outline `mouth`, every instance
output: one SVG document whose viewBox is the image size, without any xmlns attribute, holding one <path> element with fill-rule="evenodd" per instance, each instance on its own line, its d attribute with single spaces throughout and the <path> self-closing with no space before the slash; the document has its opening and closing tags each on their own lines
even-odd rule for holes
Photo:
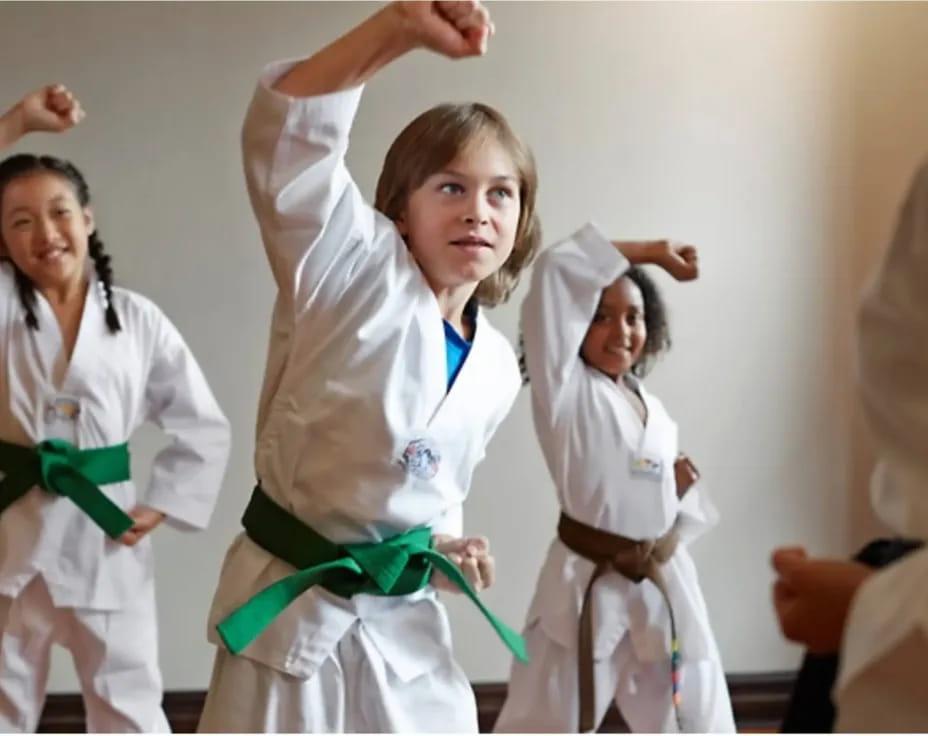
<svg viewBox="0 0 928 736">
<path fill-rule="evenodd" d="M 37 260 L 44 264 L 50 264 L 58 262 L 68 251 L 67 247 L 61 246 L 63 247 L 53 247 L 47 248 L 36 254 Z"/>
<path fill-rule="evenodd" d="M 467 236 L 467 237 L 456 239 L 449 242 L 452 246 L 468 248 L 474 248 L 478 249 L 485 248 L 492 248 L 492 245 L 485 239 L 475 236 Z"/>
<path fill-rule="evenodd" d="M 627 355 L 631 355 L 632 349 L 630 345 L 626 346 L 624 345 L 617 345 L 613 346 L 606 346 L 606 352 L 610 354 L 622 356 Z"/>
</svg>

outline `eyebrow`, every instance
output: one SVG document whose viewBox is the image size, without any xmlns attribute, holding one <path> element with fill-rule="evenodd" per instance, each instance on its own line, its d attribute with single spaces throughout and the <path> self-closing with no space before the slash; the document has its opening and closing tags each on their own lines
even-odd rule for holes
<svg viewBox="0 0 928 736">
<path fill-rule="evenodd" d="M 15 207 L 10 210 L 10 215 L 15 214 L 21 211 L 25 211 L 27 212 L 31 209 L 25 205 L 20 205 Z M 59 194 L 52 198 L 49 202 L 56 203 L 66 199 L 65 195 Z"/>
<path fill-rule="evenodd" d="M 609 310 L 619 310 L 623 311 L 628 310 L 643 312 L 645 311 L 645 305 L 643 305 L 632 303 L 628 303 L 624 305 L 620 305 L 615 303 L 600 301 L 596 309 Z"/>
<path fill-rule="evenodd" d="M 456 170 L 450 169 L 443 169 L 435 173 L 439 175 L 449 175 L 464 179 L 472 178 L 467 175 Z M 517 178 L 509 175 L 498 175 L 490 178 L 495 181 L 508 181 L 513 183 L 517 183 Z"/>
</svg>

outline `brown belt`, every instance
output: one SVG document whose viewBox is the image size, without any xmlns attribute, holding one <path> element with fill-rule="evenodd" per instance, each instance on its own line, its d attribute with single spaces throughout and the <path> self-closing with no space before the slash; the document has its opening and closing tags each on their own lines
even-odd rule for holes
<svg viewBox="0 0 928 736">
<path fill-rule="evenodd" d="M 610 533 L 579 522 L 562 513 L 558 525 L 558 537 L 568 549 L 595 564 L 595 569 L 585 589 L 580 617 L 578 636 L 578 676 L 580 705 L 579 732 L 589 732 L 595 729 L 594 657 L 591 595 L 595 580 L 612 569 L 636 584 L 649 579 L 662 594 L 667 604 L 670 615 L 672 646 L 672 679 L 675 710 L 678 702 L 677 696 L 679 655 L 676 624 L 660 566 L 672 557 L 678 544 L 677 523 L 660 539 L 638 541 Z"/>
</svg>

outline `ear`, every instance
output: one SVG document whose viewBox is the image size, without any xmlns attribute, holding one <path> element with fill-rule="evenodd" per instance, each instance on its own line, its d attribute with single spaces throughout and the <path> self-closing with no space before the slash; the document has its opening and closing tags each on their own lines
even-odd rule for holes
<svg viewBox="0 0 928 736">
<path fill-rule="evenodd" d="M 398 231 L 403 238 L 407 237 L 408 233 L 408 226 L 406 222 L 405 211 L 393 221 Z"/>
<path fill-rule="evenodd" d="M 86 227 L 88 231 L 88 235 L 94 234 L 96 229 L 94 214 L 90 207 L 86 207 L 82 209 Z"/>
</svg>

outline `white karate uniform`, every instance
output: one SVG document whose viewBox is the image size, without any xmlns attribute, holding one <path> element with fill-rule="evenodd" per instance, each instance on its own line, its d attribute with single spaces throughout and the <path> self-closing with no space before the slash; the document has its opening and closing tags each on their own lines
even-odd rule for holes
<svg viewBox="0 0 928 736">
<path fill-rule="evenodd" d="M 899 217 L 895 234 L 881 268 L 867 292 L 859 312 L 858 363 L 862 401 L 880 457 L 871 488 L 873 505 L 878 515 L 896 534 L 911 539 L 928 540 L 928 288 L 928 162 L 917 172 Z M 928 702 L 924 680 L 928 679 L 928 549 L 923 548 L 873 575 L 856 594 L 845 629 L 835 695 L 838 731 L 869 732 L 928 732 Z"/>
<path fill-rule="evenodd" d="M 155 457 L 150 483 L 123 482 L 102 486 L 104 493 L 126 513 L 141 504 L 165 513 L 167 523 L 186 529 L 203 529 L 208 523 L 222 480 L 229 449 L 229 427 L 188 347 L 172 323 L 149 299 L 115 286 L 112 295 L 123 330 L 111 335 L 105 321 L 105 299 L 96 279 L 92 279 L 72 357 L 68 363 L 56 317 L 47 301 L 37 292 L 38 331 L 27 328 L 10 264 L 0 265 L 0 439 L 27 447 L 57 437 L 85 449 L 123 444 L 146 420 L 157 424 L 173 442 Z M 93 731 L 164 731 L 169 727 L 161 710 L 162 688 L 158 657 L 152 550 L 149 537 L 130 548 L 111 539 L 70 500 L 34 487 L 0 515 L 0 731 L 35 731 L 44 701 L 50 648 L 56 642 L 70 649 L 78 672 L 87 711 L 88 728 Z"/>
<path fill-rule="evenodd" d="M 628 269 L 627 259 L 592 225 L 585 226 L 572 237 L 542 252 L 534 268 L 530 290 L 522 307 L 522 325 L 535 428 L 564 513 L 582 523 L 632 539 L 657 539 L 669 531 L 679 514 L 681 544 L 662 570 L 675 615 L 682 649 L 681 717 L 686 730 L 723 732 L 735 730 L 724 674 L 692 559 L 684 545 L 716 523 L 717 513 L 698 483 L 680 502 L 676 493 L 674 462 L 678 453 L 677 427 L 662 405 L 639 381 L 629 378 L 648 410 L 645 426 L 614 380 L 585 363 L 579 352 L 603 291 Z M 632 731 L 657 732 L 677 730 L 672 698 L 669 621 L 665 599 L 650 580 L 636 584 L 612 570 L 597 580 L 592 593 L 596 690 L 595 717 L 599 724 L 613 696 Z M 574 732 L 578 724 L 577 636 L 583 594 L 595 566 L 555 538 L 549 549 L 528 614 L 525 632 L 531 663 L 513 663 L 507 701 L 496 725 L 497 732 Z"/>
<path fill-rule="evenodd" d="M 290 66 L 281 62 L 266 69 L 254 97 L 243 128 L 243 154 L 249 193 L 278 290 L 258 422 L 255 466 L 264 492 L 334 543 L 380 541 L 419 526 L 430 526 L 435 533 L 462 535 L 462 505 L 487 443 L 511 407 L 520 385 L 517 361 L 508 341 L 479 312 L 472 348 L 450 392 L 447 387 L 444 327 L 437 300 L 394 225 L 365 202 L 345 165 L 348 137 L 362 88 L 308 98 L 291 98 L 269 88 Z M 209 639 L 220 646 L 200 731 L 476 731 L 476 704 L 466 678 L 454 660 L 446 612 L 431 586 L 405 597 L 356 596 L 343 600 L 316 586 L 297 599 L 237 658 L 224 651 L 214 626 L 250 597 L 294 570 L 241 534 L 226 556 L 210 618 Z"/>
</svg>

